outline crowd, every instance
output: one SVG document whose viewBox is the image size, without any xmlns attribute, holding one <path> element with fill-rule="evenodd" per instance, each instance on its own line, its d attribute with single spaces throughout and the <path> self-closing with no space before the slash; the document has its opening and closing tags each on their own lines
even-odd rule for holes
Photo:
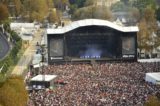
<svg viewBox="0 0 160 106">
<path fill-rule="evenodd" d="M 160 86 L 151 84 L 152 83 L 146 83 L 144 79 L 146 71 L 147 72 L 156 72 L 160 71 L 160 63 L 140 63 L 134 62 L 136 63 L 106 63 L 84 64 L 73 64 L 55 65 L 51 65 L 44 68 L 45 75 L 46 74 L 51 74 L 58 75 L 58 76 L 56 80 L 60 80 L 66 82 L 67 84 L 63 86 L 58 86 L 54 89 L 50 91 L 43 90 L 35 91 L 29 94 L 29 97 L 28 106 L 143 106 L 143 105 L 150 95 L 156 95 L 156 93 L 160 92 Z"/>
</svg>

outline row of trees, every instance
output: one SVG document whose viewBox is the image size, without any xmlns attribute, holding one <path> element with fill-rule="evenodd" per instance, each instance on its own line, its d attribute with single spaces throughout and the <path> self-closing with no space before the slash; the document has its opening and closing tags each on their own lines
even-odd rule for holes
<svg viewBox="0 0 160 106">
<path fill-rule="evenodd" d="M 5 30 L 10 33 L 11 40 L 13 44 L 13 47 L 9 54 L 8 54 L 6 58 L 1 61 L 0 62 L 0 66 L 2 69 L 0 73 L 0 106 L 25 106 L 27 103 L 28 98 L 28 94 L 25 88 L 24 79 L 22 77 L 18 76 L 12 76 L 9 74 L 8 73 L 10 70 L 12 66 L 16 65 L 16 62 L 17 64 L 19 58 L 18 56 L 20 49 L 21 51 L 22 42 L 21 38 L 14 32 L 10 30 L 9 23 L 5 23 L 4 26 Z"/>
<path fill-rule="evenodd" d="M 35 1 L 31 0 L 1 0 L 0 3 L 0 21 L 2 21 L 6 19 L 8 19 L 9 16 L 23 19 L 24 20 L 32 22 L 36 20 L 36 21 L 41 22 L 46 19 L 48 18 L 53 19 L 51 21 L 57 20 L 58 16 L 57 11 L 53 11 L 54 6 L 58 6 L 61 4 L 59 3 L 64 4 L 66 4 L 67 0 L 54 0 L 54 3 L 53 0 L 33 0 Z M 61 3 L 61 1 L 62 1 L 64 2 Z M 51 15 L 51 18 L 50 17 Z"/>
<path fill-rule="evenodd" d="M 15 32 L 11 31 L 11 35 L 10 33 L 12 41 L 14 44 L 12 49 L 6 58 L 0 61 L 0 67 L 4 66 L 3 67 L 2 71 L 1 69 L 1 74 L 6 74 L 6 73 L 10 68 L 11 67 L 15 65 L 17 64 L 15 63 L 17 63 L 19 58 L 17 54 L 18 54 L 21 49 L 22 45 L 22 40 L 21 39 Z"/>
<path fill-rule="evenodd" d="M 72 19 L 75 20 L 83 19 L 88 18 L 94 18 L 99 19 L 112 20 L 112 14 L 109 8 L 105 6 L 103 6 L 93 5 L 98 1 L 96 0 L 83 0 L 80 2 L 73 2 L 75 3 L 70 6 L 71 8 L 70 12 L 72 15 Z"/>
<path fill-rule="evenodd" d="M 101 19 L 110 20 L 112 19 L 112 14 L 110 10 L 109 12 L 109 9 L 107 7 L 103 6 L 89 6 L 87 7 L 81 8 L 75 11 L 75 13 L 74 13 L 72 18 L 77 20 L 89 18 Z"/>
</svg>

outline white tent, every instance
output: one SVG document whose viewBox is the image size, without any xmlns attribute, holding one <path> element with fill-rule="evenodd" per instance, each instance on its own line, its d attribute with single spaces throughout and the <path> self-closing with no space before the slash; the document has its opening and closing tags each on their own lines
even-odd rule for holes
<svg viewBox="0 0 160 106">
<path fill-rule="evenodd" d="M 160 84 L 160 72 L 156 72 L 158 73 L 146 73 L 145 80 L 146 82 L 150 82 L 154 84 Z"/>
<path fill-rule="evenodd" d="M 47 82 L 51 81 L 57 77 L 57 75 L 38 75 L 34 77 L 30 80 L 33 81 L 49 81 Z"/>
<path fill-rule="evenodd" d="M 149 62 L 147 63 L 154 62 L 160 62 L 160 59 L 158 58 L 154 58 L 156 59 L 138 59 L 138 62 L 144 63 Z"/>
<path fill-rule="evenodd" d="M 42 61 L 42 55 L 40 54 L 34 54 L 32 62 L 33 65 L 38 64 Z"/>
<path fill-rule="evenodd" d="M 35 27 L 34 23 L 11 23 L 10 26 L 11 30 L 19 29 L 22 28 L 26 28 L 24 29 L 28 28 L 26 29 L 30 28 L 28 29 L 34 29 Z"/>
<path fill-rule="evenodd" d="M 39 90 L 40 89 L 44 89 L 44 87 L 47 88 L 49 88 L 54 85 L 54 79 L 58 76 L 56 75 L 38 75 L 34 77 L 33 77 L 30 81 L 32 88 L 35 89 Z"/>
</svg>

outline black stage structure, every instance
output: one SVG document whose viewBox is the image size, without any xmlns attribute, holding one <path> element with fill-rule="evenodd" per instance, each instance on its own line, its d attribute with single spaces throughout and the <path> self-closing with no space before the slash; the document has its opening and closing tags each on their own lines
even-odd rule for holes
<svg viewBox="0 0 160 106">
<path fill-rule="evenodd" d="M 82 62 L 87 61 L 93 60 L 100 61 L 125 61 L 123 60 L 130 61 L 137 61 L 137 36 L 138 28 L 137 26 L 127 27 L 120 26 L 114 23 L 105 20 L 91 19 L 87 19 L 85 20 L 75 21 L 69 25 L 62 28 L 52 29 L 47 29 L 47 36 L 48 56 L 48 63 L 51 64 L 59 62 L 74 61 Z"/>
</svg>

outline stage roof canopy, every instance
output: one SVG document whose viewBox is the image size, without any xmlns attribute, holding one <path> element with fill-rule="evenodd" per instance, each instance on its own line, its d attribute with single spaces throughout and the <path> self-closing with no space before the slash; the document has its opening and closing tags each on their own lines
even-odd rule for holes
<svg viewBox="0 0 160 106">
<path fill-rule="evenodd" d="M 109 27 L 122 32 L 138 32 L 139 30 L 137 26 L 132 26 L 126 27 L 118 25 L 112 22 L 106 20 L 94 19 L 83 19 L 85 20 L 81 20 L 73 22 L 71 24 L 61 28 L 53 29 L 54 28 L 50 29 L 47 29 L 47 34 L 63 34 L 70 31 L 80 27 L 89 26 L 94 26 L 92 25 L 99 26 L 104 26 Z"/>
</svg>

